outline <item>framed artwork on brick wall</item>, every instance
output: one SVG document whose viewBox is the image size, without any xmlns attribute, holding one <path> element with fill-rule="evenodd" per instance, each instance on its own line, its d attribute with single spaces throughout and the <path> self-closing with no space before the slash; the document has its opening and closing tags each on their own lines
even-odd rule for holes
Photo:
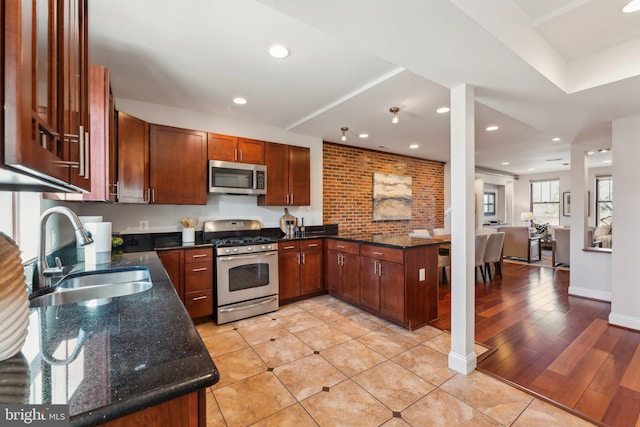
<svg viewBox="0 0 640 427">
<path fill-rule="evenodd" d="M 412 177 L 380 173 L 373 173 L 373 221 L 412 220 Z"/>
</svg>

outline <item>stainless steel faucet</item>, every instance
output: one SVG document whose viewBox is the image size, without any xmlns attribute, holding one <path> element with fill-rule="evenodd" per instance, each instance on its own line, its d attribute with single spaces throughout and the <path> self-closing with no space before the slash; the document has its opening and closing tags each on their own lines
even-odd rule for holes
<svg viewBox="0 0 640 427">
<path fill-rule="evenodd" d="M 67 270 L 62 264 L 59 258 L 56 258 L 56 267 L 49 267 L 47 263 L 45 251 L 46 247 L 46 223 L 48 218 L 52 215 L 57 213 L 66 216 L 73 226 L 78 243 L 83 246 L 93 242 L 91 235 L 85 228 L 75 213 L 69 208 L 62 206 L 55 206 L 44 211 L 40 218 L 40 235 L 38 253 L 38 288 L 50 287 L 50 278 L 63 276 Z"/>
</svg>

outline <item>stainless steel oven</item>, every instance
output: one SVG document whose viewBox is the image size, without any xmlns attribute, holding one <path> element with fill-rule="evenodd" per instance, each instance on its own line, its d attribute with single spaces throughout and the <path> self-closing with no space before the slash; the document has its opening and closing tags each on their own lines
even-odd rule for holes
<svg viewBox="0 0 640 427">
<path fill-rule="evenodd" d="M 256 228 L 259 233 L 260 227 L 256 227 L 253 220 L 224 220 L 205 223 L 205 241 L 210 235 L 209 239 L 216 245 L 216 276 L 215 290 L 216 298 L 216 322 L 221 324 L 278 310 L 279 305 L 278 296 L 278 245 L 275 241 L 255 234 Z"/>
</svg>

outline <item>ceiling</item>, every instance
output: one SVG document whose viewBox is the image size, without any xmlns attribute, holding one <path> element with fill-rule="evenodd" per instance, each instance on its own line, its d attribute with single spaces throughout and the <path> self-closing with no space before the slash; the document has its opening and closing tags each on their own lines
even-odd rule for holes
<svg viewBox="0 0 640 427">
<path fill-rule="evenodd" d="M 436 108 L 449 105 L 449 89 L 462 84 L 473 85 L 476 97 L 476 165 L 485 168 L 520 174 L 567 170 L 571 143 L 579 143 L 592 148 L 611 146 L 611 120 L 640 114 L 640 12 L 624 15 L 621 10 L 627 0 L 505 0 L 490 2 L 471 0 L 304 0 L 186 0 L 179 2 L 167 0 L 91 1 L 89 16 L 91 62 L 109 67 L 115 99 L 128 99 L 265 124 L 339 143 L 342 127 L 349 127 L 346 144 L 441 161 L 450 159 L 449 114 L 437 114 Z M 274 42 L 287 46 L 292 53 L 286 59 L 274 59 L 266 51 Z M 400 107 L 399 123 L 392 125 L 390 107 Z M 231 100 L 240 95 L 248 100 L 247 105 L 235 105 Z M 496 132 L 485 131 L 488 125 L 500 126 Z M 359 133 L 368 133 L 369 138 L 358 138 Z"/>
</svg>

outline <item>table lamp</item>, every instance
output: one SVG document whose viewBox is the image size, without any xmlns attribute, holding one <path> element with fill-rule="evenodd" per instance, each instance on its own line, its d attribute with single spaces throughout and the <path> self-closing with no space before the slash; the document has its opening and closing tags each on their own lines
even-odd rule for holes
<svg viewBox="0 0 640 427">
<path fill-rule="evenodd" d="M 525 224 L 531 227 L 533 224 L 533 216 L 532 212 L 521 212 L 520 218 Z"/>
</svg>

